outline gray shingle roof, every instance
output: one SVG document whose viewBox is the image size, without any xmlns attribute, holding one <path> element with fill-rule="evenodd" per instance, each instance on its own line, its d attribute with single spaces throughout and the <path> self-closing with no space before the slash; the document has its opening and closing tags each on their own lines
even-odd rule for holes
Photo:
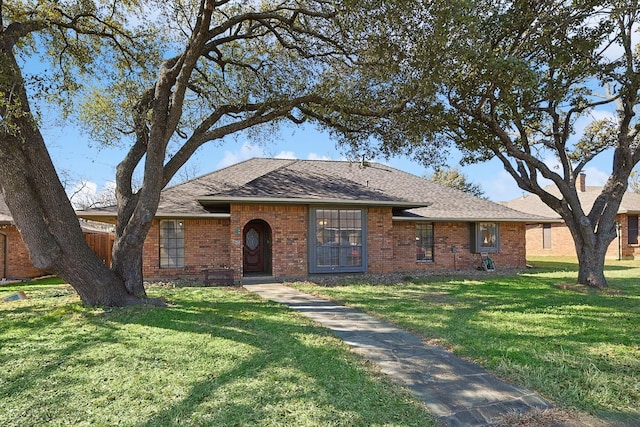
<svg viewBox="0 0 640 427">
<path fill-rule="evenodd" d="M 249 203 L 286 203 L 319 204 L 324 203 L 377 205 L 392 206 L 404 211 L 395 218 L 414 218 L 435 221 L 455 220 L 464 221 L 492 220 L 497 221 L 534 222 L 542 218 L 472 196 L 458 190 L 443 186 L 406 172 L 382 164 L 369 162 L 365 166 L 355 162 L 253 158 L 166 189 L 162 192 L 157 217 L 217 216 L 208 206 L 238 201 Z M 114 215 L 115 211 L 111 208 L 81 212 L 80 217 L 95 217 L 101 214 Z"/>
<path fill-rule="evenodd" d="M 537 195 L 529 194 L 525 196 L 505 202 L 501 202 L 503 205 L 519 211 L 526 212 L 536 215 L 548 217 L 560 220 L 560 216 L 543 202 Z M 630 213 L 636 214 L 640 213 L 640 194 L 630 192 L 626 192 L 623 197 L 621 204 L 618 210 L 619 214 Z M 578 197 L 583 208 L 587 212 L 591 209 L 596 199 L 600 194 L 603 187 L 593 186 L 586 186 L 584 192 L 578 192 Z M 544 188 L 544 190 L 558 197 L 561 197 L 560 192 L 555 185 L 551 185 Z"/>
</svg>

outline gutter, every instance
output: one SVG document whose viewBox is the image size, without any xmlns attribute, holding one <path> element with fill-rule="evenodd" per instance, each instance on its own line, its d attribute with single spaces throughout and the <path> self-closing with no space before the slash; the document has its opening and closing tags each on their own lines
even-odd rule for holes
<svg viewBox="0 0 640 427">
<path fill-rule="evenodd" d="M 409 216 L 393 216 L 391 221 L 403 222 L 401 221 L 418 222 L 486 222 L 517 223 L 535 224 L 544 223 L 562 223 L 562 219 L 552 219 L 546 218 L 542 219 L 508 218 L 475 217 L 445 218 L 435 218 L 416 216 L 413 217 Z"/>
<path fill-rule="evenodd" d="M 195 214 L 167 213 L 158 212 L 154 215 L 154 219 L 165 218 L 188 219 L 227 219 L 231 217 L 231 213 L 217 213 Z M 96 221 L 112 224 L 116 224 L 116 214 L 110 215 L 106 215 L 103 213 L 90 214 L 92 213 L 77 213 L 78 217 L 85 219 L 90 219 Z"/>
<path fill-rule="evenodd" d="M 224 203 L 245 204 L 287 204 L 310 205 L 346 205 L 394 207 L 409 209 L 414 208 L 427 207 L 433 204 L 430 202 L 413 202 L 397 200 L 370 200 L 348 199 L 314 198 L 290 198 L 284 197 L 280 198 L 266 197 L 253 198 L 241 197 L 201 197 L 196 200 L 205 207 L 208 204 Z"/>
</svg>

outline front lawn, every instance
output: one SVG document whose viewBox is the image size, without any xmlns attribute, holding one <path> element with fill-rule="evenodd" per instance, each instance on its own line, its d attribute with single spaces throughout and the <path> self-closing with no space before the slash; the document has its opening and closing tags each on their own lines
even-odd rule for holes
<svg viewBox="0 0 640 427">
<path fill-rule="evenodd" d="M 421 335 L 428 341 L 451 349 L 459 355 L 473 359 L 503 378 L 538 391 L 564 409 L 587 411 L 607 420 L 631 422 L 640 418 L 640 261 L 610 261 L 606 273 L 610 283 L 610 288 L 599 292 L 575 285 L 577 266 L 571 259 L 541 259 L 529 260 L 536 267 L 517 275 L 505 275 L 481 272 L 466 276 L 415 278 L 405 277 L 402 282 L 389 285 L 374 285 L 363 283 L 335 286 L 319 286 L 308 283 L 295 284 L 298 289 L 323 295 L 361 309 Z"/>
<path fill-rule="evenodd" d="M 134 307 L 108 310 L 83 308 L 71 288 L 51 280 L 45 283 L 0 286 L 0 426 L 82 425 L 167 426 L 427 426 L 435 424 L 424 406 L 361 361 L 339 340 L 296 313 L 239 289 L 151 287 L 149 296 L 165 296 L 171 303 L 170 308 Z M 3 297 L 23 290 L 29 299 L 3 303 Z"/>
</svg>

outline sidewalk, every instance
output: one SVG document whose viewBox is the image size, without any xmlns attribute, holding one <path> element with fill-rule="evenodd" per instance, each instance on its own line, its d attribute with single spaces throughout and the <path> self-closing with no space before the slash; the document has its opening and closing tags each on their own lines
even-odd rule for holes
<svg viewBox="0 0 640 427">
<path fill-rule="evenodd" d="M 489 426 L 494 418 L 512 412 L 524 412 L 535 408 L 546 409 L 551 407 L 550 403 L 531 391 L 505 383 L 475 364 L 464 360 L 438 347 L 427 345 L 416 336 L 358 311 L 298 291 L 278 283 L 245 285 L 246 289 L 268 299 L 287 305 L 330 329 L 362 356 L 378 366 L 381 371 L 395 379 L 408 388 L 415 396 L 424 401 L 429 410 L 444 424 L 450 426 Z"/>
</svg>

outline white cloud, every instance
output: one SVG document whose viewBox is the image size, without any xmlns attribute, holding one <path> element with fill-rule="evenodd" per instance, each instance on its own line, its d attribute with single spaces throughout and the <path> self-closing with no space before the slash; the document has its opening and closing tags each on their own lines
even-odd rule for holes
<svg viewBox="0 0 640 427">
<path fill-rule="evenodd" d="M 587 166 L 581 171 L 586 174 L 586 185 L 591 186 L 604 186 L 610 175 L 610 174 L 606 172 L 601 170 L 594 166 Z M 557 173 L 562 174 L 561 166 L 559 160 L 553 157 L 549 157 L 544 160 L 544 163 Z M 542 178 L 538 180 L 543 187 L 547 185 L 552 184 L 552 181 Z"/>
<path fill-rule="evenodd" d="M 511 200 L 523 196 L 523 190 L 519 188 L 511 175 L 507 171 L 501 170 L 498 175 L 488 179 L 483 179 L 479 182 L 483 190 L 486 197 L 495 202 Z"/>
<path fill-rule="evenodd" d="M 245 142 L 240 148 L 237 152 L 226 150 L 222 159 L 217 165 L 218 169 L 226 167 L 251 158 L 256 157 L 265 157 L 265 152 L 263 148 L 256 145 L 253 145 L 247 142 Z"/>
<path fill-rule="evenodd" d="M 310 160 L 333 160 L 328 156 L 324 155 L 320 155 L 316 153 L 312 152 L 307 155 L 307 159 Z"/>
<path fill-rule="evenodd" d="M 618 60 L 623 57 L 624 53 L 624 48 L 620 43 L 608 44 L 609 42 L 607 39 L 600 48 L 609 47 L 602 53 L 608 60 L 613 61 Z M 635 50 L 640 42 L 639 38 L 640 26 L 638 23 L 633 23 L 631 31 L 631 44 L 635 52 Z"/>
<path fill-rule="evenodd" d="M 274 156 L 274 158 L 281 159 L 297 159 L 297 157 L 293 151 L 282 151 L 280 152 Z"/>
<path fill-rule="evenodd" d="M 604 186 L 610 175 L 610 174 L 602 171 L 594 167 L 587 167 L 583 170 L 586 175 L 586 186 Z"/>
<path fill-rule="evenodd" d="M 86 180 L 82 180 L 74 183 L 70 190 L 67 191 L 70 201 L 75 209 L 82 209 L 112 205 L 116 203 L 115 196 L 115 181 L 106 181 L 100 190 L 95 182 Z"/>
<path fill-rule="evenodd" d="M 78 198 L 83 198 L 95 196 L 97 193 L 97 184 L 91 181 L 76 181 L 68 192 L 69 197 L 73 199 Z"/>
<path fill-rule="evenodd" d="M 225 150 L 223 157 L 217 165 L 217 168 L 223 168 L 254 157 L 271 157 L 279 159 L 296 159 L 300 158 L 293 150 L 283 150 L 274 155 L 266 152 L 262 147 L 246 142 L 236 151 Z M 333 160 L 329 155 L 321 155 L 314 152 L 309 152 L 306 157 L 309 160 Z"/>
</svg>

